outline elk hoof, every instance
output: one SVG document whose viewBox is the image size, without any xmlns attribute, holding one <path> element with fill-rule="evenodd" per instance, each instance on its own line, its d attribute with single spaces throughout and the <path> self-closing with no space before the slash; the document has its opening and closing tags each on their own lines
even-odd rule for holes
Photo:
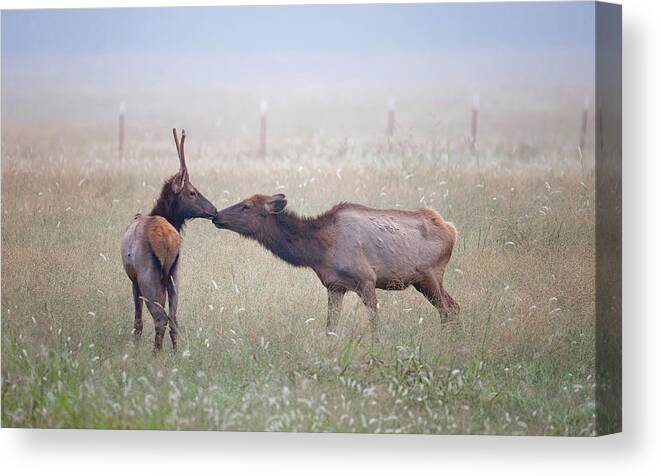
<svg viewBox="0 0 661 476">
<path fill-rule="evenodd" d="M 441 317 L 441 327 L 447 327 L 454 324 L 458 323 L 458 319 L 456 315 L 448 315 Z"/>
</svg>

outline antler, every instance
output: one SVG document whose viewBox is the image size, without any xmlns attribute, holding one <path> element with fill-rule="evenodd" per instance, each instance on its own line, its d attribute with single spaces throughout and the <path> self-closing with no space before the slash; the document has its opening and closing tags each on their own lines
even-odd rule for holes
<svg viewBox="0 0 661 476">
<path fill-rule="evenodd" d="M 186 174 L 187 174 L 187 168 L 185 160 L 184 149 L 184 144 L 186 137 L 186 133 L 184 129 L 182 129 L 180 145 L 179 146 L 179 151 L 180 167 L 182 171 Z"/>
<path fill-rule="evenodd" d="M 178 193 L 183 187 L 185 183 L 188 179 L 188 174 L 185 160 L 184 151 L 184 143 L 186 136 L 185 130 L 182 130 L 181 142 L 179 140 L 176 128 L 173 128 L 173 134 L 177 151 L 180 164 L 180 168 L 178 180 L 175 187 L 175 192 Z"/>
<path fill-rule="evenodd" d="M 176 128 L 173 128 L 173 134 L 177 151 L 178 156 L 179 160 L 181 156 L 180 152 L 180 148 L 178 136 Z"/>
</svg>

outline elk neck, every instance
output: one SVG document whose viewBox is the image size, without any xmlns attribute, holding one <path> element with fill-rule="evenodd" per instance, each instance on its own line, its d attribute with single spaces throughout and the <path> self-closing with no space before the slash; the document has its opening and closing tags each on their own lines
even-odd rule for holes
<svg viewBox="0 0 661 476">
<path fill-rule="evenodd" d="M 160 194 L 154 206 L 149 215 L 152 216 L 160 216 L 164 218 L 180 233 L 183 228 L 187 218 L 178 213 L 176 203 L 177 196 L 172 189 L 172 183 L 176 176 L 176 175 L 169 179 L 164 183 Z"/>
<path fill-rule="evenodd" d="M 268 250 L 291 265 L 312 268 L 321 263 L 324 257 L 328 241 L 323 232 L 323 220 L 316 218 L 301 217 L 291 212 L 286 211 L 279 214 L 269 215 L 261 228 L 253 237 Z"/>
</svg>

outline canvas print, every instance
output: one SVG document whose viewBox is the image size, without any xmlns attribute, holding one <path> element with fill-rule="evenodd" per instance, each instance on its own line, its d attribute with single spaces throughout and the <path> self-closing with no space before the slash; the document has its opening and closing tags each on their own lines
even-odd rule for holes
<svg viewBox="0 0 661 476">
<path fill-rule="evenodd" d="M 535 3 L 261 6 L 2 11 L 2 257 L 2 427 L 32 428 L 191 430 L 589 436 L 621 431 L 621 7 L 591 2 Z"/>
</svg>

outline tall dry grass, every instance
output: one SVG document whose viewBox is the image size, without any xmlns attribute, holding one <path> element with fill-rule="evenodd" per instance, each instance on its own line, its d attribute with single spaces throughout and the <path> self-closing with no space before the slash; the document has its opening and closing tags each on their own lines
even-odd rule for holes
<svg viewBox="0 0 661 476">
<path fill-rule="evenodd" d="M 144 341 L 133 345 L 131 288 L 120 263 L 119 239 L 134 213 L 149 211 L 163 179 L 177 169 L 176 156 L 165 132 L 161 141 L 135 133 L 126 162 L 118 165 L 113 143 L 104 135 L 78 129 L 3 130 L 2 186 L 2 426 L 314 431 L 594 435 L 594 184 L 591 164 L 580 164 L 570 146 L 537 148 L 509 141 L 482 151 L 479 165 L 460 145 L 405 137 L 391 143 L 316 139 L 311 143 L 281 143 L 266 163 L 235 152 L 229 146 L 190 139 L 189 166 L 193 182 L 219 209 L 256 192 L 287 194 L 291 209 L 314 216 L 342 199 L 379 207 L 433 207 L 459 228 L 460 237 L 446 275 L 446 287 L 463 308 L 458 323 L 442 328 L 435 310 L 415 290 L 379 292 L 382 338 L 378 346 L 370 342 L 365 312 L 356 296 L 346 298 L 337 338 L 325 336 L 326 293 L 312 272 L 284 264 L 255 243 L 201 221 L 190 222 L 185 231 L 180 280 L 180 353 L 151 356 L 152 326 L 147 310 Z"/>
</svg>

